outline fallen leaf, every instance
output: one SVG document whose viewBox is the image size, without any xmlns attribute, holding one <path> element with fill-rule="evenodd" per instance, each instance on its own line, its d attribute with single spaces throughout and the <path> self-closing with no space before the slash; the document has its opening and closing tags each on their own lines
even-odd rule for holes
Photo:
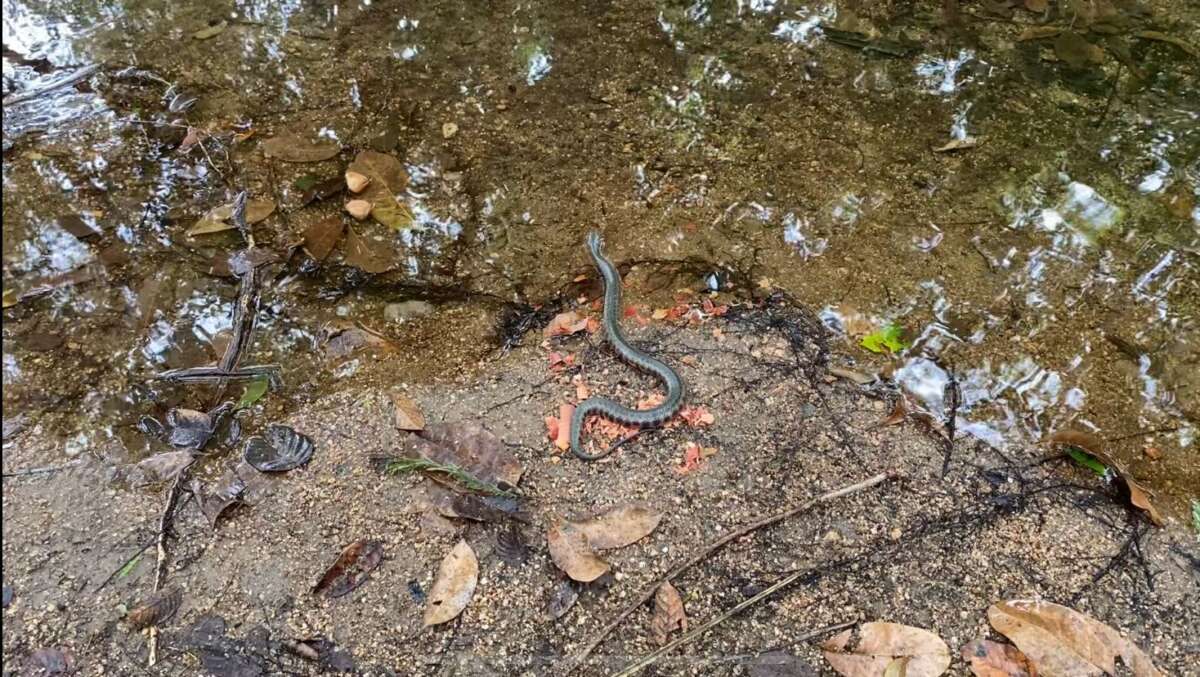
<svg viewBox="0 0 1200 677">
<path fill-rule="evenodd" d="M 959 139 L 952 139 L 943 145 L 932 150 L 936 153 L 943 153 L 974 148 L 979 144 L 979 140 L 975 137 L 967 137 Z"/>
<path fill-rule="evenodd" d="M 419 435 L 409 435 L 402 445 L 402 455 L 414 458 L 419 457 L 444 465 L 455 466 L 480 481 L 503 489 L 516 487 L 525 469 L 499 437 L 475 421 L 463 421 L 446 424 L 438 424 L 426 427 Z"/>
<path fill-rule="evenodd" d="M 392 155 L 371 150 L 364 150 L 357 155 L 347 170 L 368 178 L 368 182 L 363 186 L 360 197 L 372 204 L 370 215 L 379 223 L 394 230 L 402 230 L 411 226 L 414 219 L 412 212 L 406 203 L 397 199 L 397 195 L 402 194 L 407 187 L 409 177 L 399 160 Z"/>
<path fill-rule="evenodd" d="M 181 471 L 195 460 L 191 451 L 184 450 L 157 454 L 137 463 L 133 468 L 134 473 L 131 477 L 131 482 L 135 484 L 151 484 L 172 479 Z"/>
<path fill-rule="evenodd" d="M 849 635 L 844 633 L 833 639 L 843 642 L 839 649 L 835 641 L 828 643 L 823 653 L 836 672 L 846 677 L 876 677 L 884 673 L 896 658 L 910 658 L 904 669 L 907 677 L 935 677 L 945 672 L 951 663 L 949 647 L 935 634 L 926 630 L 899 624 L 883 622 L 869 622 L 860 626 L 858 645 L 844 652 Z"/>
<path fill-rule="evenodd" d="M 907 348 L 909 344 L 902 339 L 903 329 L 896 324 L 889 324 L 863 337 L 860 341 L 861 346 L 875 353 L 897 353 Z"/>
<path fill-rule="evenodd" d="M 469 603 L 477 584 L 479 569 L 477 558 L 474 552 L 465 540 L 460 540 L 442 561 L 428 596 L 428 601 L 424 614 L 424 626 L 431 626 L 447 622 L 458 616 Z"/>
<path fill-rule="evenodd" d="M 511 566 L 519 566 L 528 558 L 529 548 L 521 529 L 517 524 L 510 523 L 507 528 L 501 530 L 497 536 L 495 550 L 500 559 Z"/>
<path fill-rule="evenodd" d="M 684 406 L 677 415 L 689 425 L 693 427 L 703 427 L 711 425 L 715 422 L 715 416 L 704 407 L 700 407 Z"/>
<path fill-rule="evenodd" d="M 345 264 L 358 268 L 366 273 L 375 274 L 386 272 L 395 266 L 391 256 L 391 250 L 386 253 L 380 250 L 387 248 L 387 243 L 383 243 L 375 239 L 370 239 L 359 235 L 353 227 L 347 229 L 344 247 Z"/>
<path fill-rule="evenodd" d="M 170 590 L 159 592 L 148 601 L 129 612 L 125 619 L 131 627 L 138 630 L 152 626 L 156 626 L 171 618 L 178 610 L 182 601 L 182 589 L 175 588 Z"/>
<path fill-rule="evenodd" d="M 902 423 L 906 418 L 908 414 L 908 408 L 905 397 L 902 393 L 897 399 L 890 414 L 879 424 L 883 426 L 893 426 Z"/>
<path fill-rule="evenodd" d="M 547 533 L 548 548 L 552 559 L 558 567 L 574 580 L 582 582 L 591 582 L 610 570 L 610 565 L 592 551 L 585 533 L 570 523 L 560 521 L 551 526 Z"/>
<path fill-rule="evenodd" d="M 820 673 L 801 658 L 782 651 L 773 651 L 760 654 L 749 660 L 746 664 L 750 677 L 815 677 Z"/>
<path fill-rule="evenodd" d="M 312 590 L 313 594 L 323 594 L 330 599 L 343 596 L 360 586 L 367 580 L 368 576 L 382 561 L 383 548 L 381 542 L 372 540 L 358 540 L 346 547 L 335 562 L 328 569 Z"/>
<path fill-rule="evenodd" d="M 1099 459 L 1103 464 L 1111 466 L 1116 464 L 1106 452 L 1104 441 L 1098 436 L 1087 431 L 1071 430 L 1059 430 L 1051 434 L 1047 439 L 1050 444 L 1076 447 Z"/>
<path fill-rule="evenodd" d="M 1059 59 L 1074 68 L 1080 68 L 1090 65 L 1102 63 L 1104 59 L 1104 52 L 1100 47 L 1089 42 L 1079 34 L 1071 31 L 1067 31 L 1060 34 L 1054 42 L 1055 53 Z"/>
<path fill-rule="evenodd" d="M 575 582 L 569 579 L 564 579 L 552 592 L 543 613 L 543 618 L 548 621 L 557 620 L 566 614 L 574 605 L 579 597 L 579 589 Z"/>
<path fill-rule="evenodd" d="M 340 144 L 334 140 L 323 138 L 314 140 L 301 137 L 289 132 L 285 132 L 263 142 L 263 151 L 267 156 L 287 162 L 300 163 L 316 162 L 330 159 L 340 154 Z"/>
<path fill-rule="evenodd" d="M 233 214 L 233 204 L 229 203 L 212 209 L 193 225 L 185 234 L 190 237 L 226 231 L 236 229 L 236 224 L 231 222 Z M 247 201 L 245 217 L 246 223 L 251 225 L 263 221 L 275 211 L 276 205 L 274 201 L 269 199 L 252 199 Z"/>
<path fill-rule="evenodd" d="M 1032 26 L 1024 29 L 1016 38 L 1017 41 L 1025 41 L 1045 39 L 1055 37 L 1059 35 L 1063 32 L 1063 28 L 1058 26 Z"/>
<path fill-rule="evenodd" d="M 229 508 L 241 502 L 247 486 L 243 480 L 234 473 L 223 478 L 211 495 L 206 495 L 198 491 L 193 491 L 200 501 L 200 510 L 208 520 L 211 527 L 215 529 L 221 515 Z"/>
<path fill-rule="evenodd" d="M 392 393 L 392 400 L 394 408 L 394 419 L 395 425 L 399 430 L 414 431 L 424 430 L 425 424 L 424 415 L 413 400 L 400 393 Z"/>
<path fill-rule="evenodd" d="M 1024 0 L 1023 4 L 1026 10 L 1036 13 L 1043 13 L 1047 8 L 1050 0 Z"/>
<path fill-rule="evenodd" d="M 396 348 L 392 343 L 382 336 L 357 325 L 341 323 L 332 323 L 324 329 L 325 337 L 322 348 L 326 359 L 340 359 L 348 356 L 358 350 L 365 348 L 382 352 L 393 352 Z"/>
<path fill-rule="evenodd" d="M 1094 434 L 1085 431 L 1071 430 L 1059 430 L 1047 437 L 1049 444 L 1068 446 L 1067 452 L 1077 462 L 1103 476 L 1107 472 L 1100 469 L 1105 467 L 1115 475 L 1114 483 L 1122 500 L 1145 512 L 1151 521 L 1157 526 L 1162 527 L 1165 523 L 1161 515 L 1150 501 L 1151 493 L 1130 477 L 1126 469 L 1105 451 L 1105 442 Z M 1076 450 L 1084 452 L 1095 459 L 1090 459 Z"/>
<path fill-rule="evenodd" d="M 219 35 L 228 27 L 227 22 L 223 20 L 219 22 L 197 31 L 192 34 L 193 39 L 204 41 Z"/>
<path fill-rule="evenodd" d="M 555 436 L 554 440 L 556 447 L 562 451 L 565 451 L 570 448 L 570 426 L 575 407 L 571 404 L 564 404 L 560 406 L 559 416 L 556 422 Z"/>
<path fill-rule="evenodd" d="M 680 474 L 687 474 L 695 470 L 703 464 L 703 452 L 701 446 L 694 442 L 688 442 L 685 448 L 684 459 L 681 465 L 675 467 L 675 471 Z"/>
<path fill-rule="evenodd" d="M 1029 659 L 1014 646 L 983 639 L 978 639 L 964 645 L 960 651 L 962 658 L 970 663 L 970 668 L 975 677 L 1036 677 L 1037 670 L 1029 663 Z"/>
<path fill-rule="evenodd" d="M 665 582 L 656 590 L 654 609 L 650 624 L 650 634 L 655 643 L 661 646 L 667 643 L 670 634 L 678 630 L 687 633 L 688 623 L 682 600 L 678 591 L 670 582 Z"/>
<path fill-rule="evenodd" d="M 575 361 L 575 355 L 570 353 L 565 354 L 557 352 L 551 352 L 549 355 L 549 367 L 551 371 L 556 372 L 562 371 L 573 366 Z"/>
<path fill-rule="evenodd" d="M 906 656 L 893 659 L 887 666 L 883 673 L 883 677 L 907 677 L 907 671 L 908 665 L 912 658 Z"/>
<path fill-rule="evenodd" d="M 1136 37 L 1144 39 L 1164 42 L 1175 46 L 1194 58 L 1200 59 L 1200 48 L 1181 39 L 1158 31 L 1144 30 L 1134 34 Z"/>
<path fill-rule="evenodd" d="M 319 262 L 324 260 L 334 248 L 345 230 L 345 223 L 341 215 L 336 214 L 314 222 L 307 227 L 304 232 L 304 248 L 313 259 Z"/>
<path fill-rule="evenodd" d="M 621 547 L 634 543 L 654 531 L 662 519 L 662 513 L 643 505 L 629 504 L 612 508 L 594 517 L 583 520 L 573 520 L 568 523 L 585 535 L 589 546 L 596 549 L 605 549 Z"/>
<path fill-rule="evenodd" d="M 580 316 L 574 311 L 566 311 L 555 316 L 543 331 L 545 338 L 551 338 L 556 336 L 571 335 L 588 329 L 587 319 Z"/>
<path fill-rule="evenodd" d="M 1158 677 L 1163 675 L 1153 664 L 1148 656 L 1135 644 L 1107 625 L 1067 607 L 1047 602 L 1028 600 L 1012 600 L 993 604 L 988 610 L 988 619 L 992 626 L 1015 644 L 1039 673 L 1046 675 L 1117 675 L 1116 660 L 1118 656 L 1135 677 Z"/>
<path fill-rule="evenodd" d="M 249 437 L 243 445 L 243 459 L 260 472 L 287 472 L 308 463 L 314 453 L 315 445 L 312 439 L 287 425 L 271 424 L 263 435 Z"/>
<path fill-rule="evenodd" d="M 247 384 L 241 397 L 237 405 L 237 409 L 244 409 L 251 406 L 265 395 L 269 387 L 268 379 L 260 378 Z"/>
<path fill-rule="evenodd" d="M 306 177 L 312 181 L 304 181 L 298 180 L 295 185 L 302 192 L 301 199 L 301 206 L 306 206 L 314 201 L 324 200 L 339 194 L 346 188 L 344 180 L 340 175 L 320 180 L 310 175 Z"/>
</svg>

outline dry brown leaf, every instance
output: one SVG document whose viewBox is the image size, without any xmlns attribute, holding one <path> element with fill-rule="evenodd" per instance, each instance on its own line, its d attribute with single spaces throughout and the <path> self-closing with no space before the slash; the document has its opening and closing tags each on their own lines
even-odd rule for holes
<svg viewBox="0 0 1200 677">
<path fill-rule="evenodd" d="M 1145 512 L 1151 521 L 1157 526 L 1163 526 L 1165 522 L 1160 514 L 1150 501 L 1151 493 L 1131 478 L 1127 470 L 1106 451 L 1104 441 L 1093 433 L 1076 430 L 1061 430 L 1053 433 L 1047 439 L 1050 444 L 1075 447 L 1094 457 L 1109 468 L 1117 477 L 1116 483 L 1123 498 L 1135 507 Z"/>
<path fill-rule="evenodd" d="M 1048 437 L 1048 443 L 1076 447 L 1099 459 L 1104 465 L 1115 466 L 1114 460 L 1106 453 L 1104 440 L 1090 432 L 1074 430 L 1061 430 L 1053 433 Z"/>
<path fill-rule="evenodd" d="M 549 338 L 557 336 L 569 335 L 583 331 L 588 328 L 588 319 L 582 317 L 574 311 L 566 311 L 555 316 L 550 322 L 544 330 L 544 337 Z"/>
<path fill-rule="evenodd" d="M 460 540 L 443 560 L 428 596 L 428 601 L 424 615 L 424 626 L 431 626 L 447 622 L 458 616 L 470 602 L 478 581 L 479 566 L 475 553 L 465 540 Z"/>
<path fill-rule="evenodd" d="M 391 393 L 395 412 L 395 425 L 399 430 L 414 431 L 424 430 L 425 420 L 422 412 L 413 400 L 400 393 Z"/>
<path fill-rule="evenodd" d="M 1102 63 L 1104 59 L 1104 53 L 1103 49 L 1087 40 L 1078 33 L 1068 31 L 1060 34 L 1055 40 L 1054 45 L 1055 53 L 1059 59 L 1074 68 L 1080 68 L 1090 65 Z"/>
<path fill-rule="evenodd" d="M 902 393 L 897 399 L 890 414 L 879 424 L 883 426 L 893 426 L 902 423 L 908 415 L 908 408 L 906 400 Z"/>
<path fill-rule="evenodd" d="M 988 618 L 994 628 L 1013 642 L 1042 675 L 1117 675 L 1116 658 L 1120 657 L 1135 677 L 1159 677 L 1163 675 L 1140 648 L 1107 625 L 1067 607 L 1051 603 L 1031 600 L 1012 600 L 993 604 L 988 610 Z"/>
<path fill-rule="evenodd" d="M 683 463 L 675 467 L 675 471 L 681 475 L 690 473 L 702 465 L 705 456 L 703 448 L 698 444 L 694 442 L 688 442 L 685 447 Z"/>
<path fill-rule="evenodd" d="M 226 231 L 236 228 L 235 224 L 231 222 L 233 211 L 233 204 L 225 204 L 211 210 L 202 217 L 185 234 L 190 237 Z M 251 199 L 247 201 L 245 215 L 246 223 L 251 225 L 262 221 L 272 214 L 276 208 L 275 201 L 268 199 Z"/>
<path fill-rule="evenodd" d="M 836 672 L 846 677 L 877 677 L 885 672 L 897 658 L 908 658 L 904 673 L 909 677 L 935 677 L 947 671 L 951 660 L 948 646 L 935 634 L 927 630 L 899 624 L 882 622 L 870 622 L 862 625 L 859 632 L 860 640 L 857 646 L 848 652 L 827 648 L 823 653 Z M 844 646 L 848 636 L 838 635 Z M 837 646 L 836 642 L 828 645 Z"/>
<path fill-rule="evenodd" d="M 972 673 L 977 677 L 1036 677 L 1037 671 L 1029 662 L 1028 658 L 1013 645 L 979 639 L 968 643 L 961 648 L 960 652 L 963 659 L 969 661 Z"/>
<path fill-rule="evenodd" d="M 883 677 L 907 677 L 907 668 L 909 663 L 912 659 L 906 656 L 893 659 L 884 670 Z"/>
<path fill-rule="evenodd" d="M 359 540 L 348 545 L 325 573 L 312 590 L 313 594 L 324 594 L 328 598 L 336 598 L 347 594 L 363 584 L 371 573 L 381 562 L 383 553 L 381 541 Z"/>
<path fill-rule="evenodd" d="M 655 593 L 655 604 L 650 626 L 651 636 L 655 643 L 661 646 L 667 643 L 670 634 L 678 630 L 687 633 L 688 623 L 682 599 L 676 588 L 669 582 L 664 582 Z"/>
<path fill-rule="evenodd" d="M 476 422 L 464 421 L 428 426 L 418 435 L 409 435 L 404 447 L 404 454 L 411 457 L 417 456 L 443 464 L 456 466 L 480 481 L 501 487 L 515 487 L 523 474 L 524 468 L 500 438 Z"/>
<path fill-rule="evenodd" d="M 650 534 L 659 525 L 663 514 L 643 505 L 631 504 L 615 507 L 597 516 L 584 520 L 573 520 L 568 523 L 586 535 L 589 546 L 596 549 L 607 549 L 627 546 Z"/>
<path fill-rule="evenodd" d="M 317 261 L 323 261 L 333 249 L 345 230 L 345 223 L 340 215 L 333 215 L 314 222 L 306 228 L 303 236 L 305 249 L 312 258 Z"/>
<path fill-rule="evenodd" d="M 171 618 L 178 610 L 182 601 L 182 590 L 177 588 L 160 592 L 153 596 L 150 600 L 134 609 L 126 616 L 126 620 L 133 629 L 141 629 L 158 625 Z"/>
<path fill-rule="evenodd" d="M 1175 46 L 1194 58 L 1200 59 L 1200 48 L 1181 39 L 1159 31 L 1143 30 L 1134 34 L 1136 37 L 1144 39 L 1164 42 Z"/>
<path fill-rule="evenodd" d="M 1149 491 L 1127 477 L 1123 476 L 1119 479 L 1125 484 L 1125 490 L 1128 494 L 1128 500 L 1133 506 L 1146 512 L 1151 521 L 1157 526 L 1162 527 L 1165 523 L 1161 515 L 1151 503 Z"/>
<path fill-rule="evenodd" d="M 548 547 L 553 561 L 558 567 L 574 580 L 587 583 L 595 580 L 610 570 L 610 565 L 592 551 L 585 533 L 568 522 L 559 522 L 549 528 L 547 534 Z"/>
</svg>

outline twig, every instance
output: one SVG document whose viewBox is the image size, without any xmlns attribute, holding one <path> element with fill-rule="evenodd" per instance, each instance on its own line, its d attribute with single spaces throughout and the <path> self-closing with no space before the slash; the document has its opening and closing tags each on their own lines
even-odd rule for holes
<svg viewBox="0 0 1200 677">
<path fill-rule="evenodd" d="M 725 620 L 798 579 L 812 572 L 800 571 L 784 579 L 711 621 L 680 637 L 637 661 L 618 673 L 613 677 L 628 677 L 653 663 L 660 657 L 673 649 L 698 637 Z M 848 621 L 824 627 L 805 633 L 794 641 L 801 642 L 854 626 L 859 621 Z"/>
<path fill-rule="evenodd" d="M 58 466 L 50 466 L 26 469 L 2 473 L 3 478 L 50 473 L 59 471 L 81 463 L 83 459 L 79 458 Z"/>
<path fill-rule="evenodd" d="M 400 474 L 410 472 L 434 472 L 444 474 L 460 483 L 468 489 L 490 495 L 516 498 L 517 494 L 477 478 L 459 466 L 452 464 L 445 464 L 423 458 L 401 457 L 392 457 L 387 460 L 386 471 L 390 474 Z"/>
<path fill-rule="evenodd" d="M 195 461 L 193 461 L 179 471 L 168 493 L 166 502 L 160 519 L 159 530 L 156 540 L 156 562 L 153 592 L 160 592 L 165 573 L 168 555 L 166 547 L 166 542 L 174 511 L 184 480 Z M 149 653 L 148 664 L 152 667 L 158 662 L 158 632 L 157 625 L 152 625 L 149 631 Z"/>
<path fill-rule="evenodd" d="M 897 471 L 889 471 L 874 476 L 861 482 L 832 491 L 739 528 L 712 543 L 650 584 L 645 591 L 603 628 L 581 653 L 569 659 L 561 674 L 567 675 L 580 665 L 622 621 L 651 599 L 662 584 L 671 580 L 727 544 L 752 532 L 806 511 L 817 505 L 859 492 L 900 476 Z"/>
<path fill-rule="evenodd" d="M 174 369 L 161 372 L 152 379 L 173 382 L 212 383 L 219 383 L 223 381 L 239 381 L 256 380 L 266 377 L 272 389 L 278 389 L 282 387 L 281 366 L 274 364 L 267 365 L 255 365 L 232 370 L 225 370 L 219 367 L 199 367 Z"/>
<path fill-rule="evenodd" d="M 82 68 L 71 74 L 50 82 L 44 85 L 31 88 L 4 98 L 2 103 L 6 107 L 32 100 L 46 93 L 75 84 L 90 77 L 101 69 L 101 65 L 93 64 Z"/>
</svg>

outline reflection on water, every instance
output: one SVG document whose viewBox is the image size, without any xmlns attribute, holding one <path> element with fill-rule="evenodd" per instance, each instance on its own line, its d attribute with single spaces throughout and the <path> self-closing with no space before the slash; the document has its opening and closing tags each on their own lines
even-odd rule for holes
<svg viewBox="0 0 1200 677">
<path fill-rule="evenodd" d="M 68 391 L 97 410 L 146 408 L 170 394 L 145 385 L 143 376 L 163 368 L 211 363 L 229 332 L 235 282 L 212 263 L 243 245 L 232 232 L 188 239 L 183 233 L 202 214 L 243 187 L 280 205 L 255 234 L 281 258 L 264 296 L 253 360 L 281 362 L 288 373 L 313 374 L 314 389 L 372 375 L 379 365 L 359 356 L 316 368 L 319 329 L 334 316 L 372 326 L 392 297 L 430 282 L 538 304 L 554 294 L 577 261 L 577 231 L 600 224 L 622 255 L 737 261 L 816 308 L 832 330 L 854 336 L 891 322 L 903 327 L 912 345 L 899 355 L 869 355 L 852 340 L 843 346 L 854 360 L 892 366 L 896 382 L 935 416 L 943 416 L 951 374 L 962 389 L 961 429 L 998 446 L 1027 445 L 1058 426 L 1081 426 L 1112 435 L 1166 427 L 1179 453 L 1194 442 L 1197 415 L 1197 253 L 1200 249 L 1200 172 L 1195 77 L 1171 45 L 1127 36 L 1131 61 L 1072 68 L 1047 41 L 1017 40 L 1021 28 L 1041 19 L 1019 10 L 1011 21 L 973 21 L 970 41 L 942 30 L 936 15 L 892 14 L 891 3 L 686 0 L 585 16 L 554 3 L 416 5 L 392 2 L 85 3 L 4 1 L 4 94 L 30 92 L 91 66 L 90 77 L 4 108 L 5 289 L 42 294 L 6 311 L 4 365 L 6 411 L 32 407 L 37 392 L 61 387 L 53 365 L 69 358 L 31 348 L 52 320 L 102 373 L 93 392 Z M 296 248 L 313 221 L 340 213 L 345 194 L 300 206 L 297 180 L 338 178 L 352 154 L 366 147 L 397 156 L 411 179 L 399 196 L 413 212 L 413 227 L 397 233 L 368 220 L 351 224 L 390 270 L 370 276 L 349 263 L 344 241 L 319 265 Z M 287 129 L 339 141 L 344 155 L 312 164 L 264 161 L 261 142 Z M 448 359 L 439 339 L 404 347 L 428 362 Z M 73 422 L 62 424 L 70 451 L 95 443 Z M 1195 34 L 1197 15 L 1171 8 L 1183 38 Z M 865 49 L 894 39 L 920 47 L 904 55 Z M 948 140 L 980 142 L 934 154 Z M 68 214 L 94 233 L 65 229 Z M 721 286 L 707 271 L 693 285 Z M 181 92 L 196 104 L 171 106 Z"/>
</svg>

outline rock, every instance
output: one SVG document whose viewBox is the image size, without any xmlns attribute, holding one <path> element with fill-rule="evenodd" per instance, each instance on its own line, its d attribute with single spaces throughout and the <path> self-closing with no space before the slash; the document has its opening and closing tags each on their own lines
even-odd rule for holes
<svg viewBox="0 0 1200 677">
<path fill-rule="evenodd" d="M 384 311 L 385 319 L 391 322 L 399 322 L 411 319 L 429 316 L 433 314 L 435 309 L 432 304 L 424 301 L 414 300 L 388 304 Z"/>
</svg>

